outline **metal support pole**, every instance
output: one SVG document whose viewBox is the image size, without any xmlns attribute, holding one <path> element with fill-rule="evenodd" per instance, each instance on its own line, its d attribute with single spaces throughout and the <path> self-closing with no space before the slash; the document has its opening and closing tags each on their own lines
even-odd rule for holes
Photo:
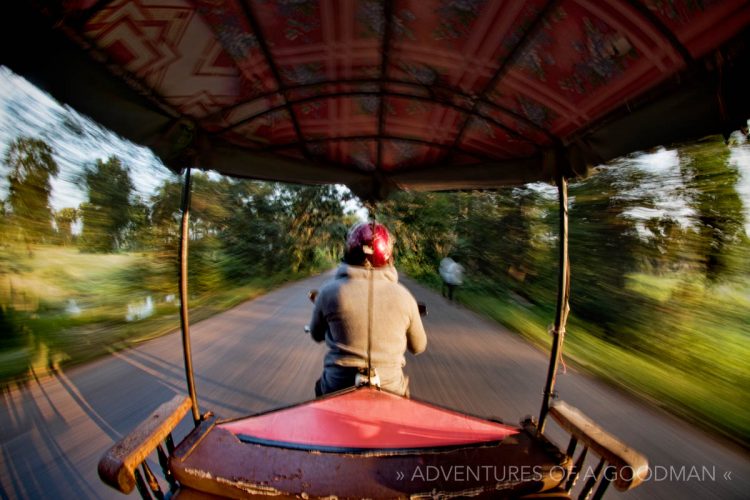
<svg viewBox="0 0 750 500">
<path fill-rule="evenodd" d="M 188 261 L 189 215 L 191 192 L 191 169 L 187 168 L 185 174 L 185 181 L 182 193 L 182 201 L 181 206 L 182 214 L 179 261 L 180 303 L 180 317 L 185 370 L 188 390 L 192 405 L 192 415 L 196 427 L 200 422 L 200 416 L 195 387 L 192 362 L 191 345 L 189 333 L 188 292 L 188 275 L 187 271 Z"/>
<path fill-rule="evenodd" d="M 157 447 L 157 454 L 160 466 L 161 466 L 163 474 L 169 485 L 169 491 L 173 493 L 177 491 L 178 486 L 173 474 L 169 467 L 169 457 L 160 443 Z"/>
<path fill-rule="evenodd" d="M 134 475 L 136 479 L 136 486 L 140 495 L 143 500 L 153 500 L 150 490 L 143 477 L 139 470 L 136 468 L 134 471 Z"/>
<path fill-rule="evenodd" d="M 151 470 L 146 460 L 141 463 L 144 474 L 146 483 L 151 492 L 156 499 L 157 500 L 164 500 L 164 496 L 157 479 Z"/>
<path fill-rule="evenodd" d="M 558 291 L 556 312 L 548 373 L 539 420 L 538 432 L 543 434 L 547 416 L 554 394 L 554 389 L 561 351 L 564 339 L 566 322 L 569 309 L 568 301 L 570 281 L 568 247 L 568 204 L 567 181 L 561 174 L 557 180 L 559 200 L 559 216 L 560 230 Z"/>
</svg>

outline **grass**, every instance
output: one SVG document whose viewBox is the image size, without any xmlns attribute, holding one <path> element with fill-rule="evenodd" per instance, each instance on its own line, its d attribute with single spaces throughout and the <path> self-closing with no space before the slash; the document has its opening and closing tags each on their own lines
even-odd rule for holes
<svg viewBox="0 0 750 500">
<path fill-rule="evenodd" d="M 750 334 L 747 330 L 749 324 L 750 294 L 735 287 L 719 288 L 706 291 L 701 297 L 712 305 L 680 304 L 691 310 L 682 316 L 681 331 L 669 331 L 669 336 L 676 338 L 660 351 L 628 348 L 608 342 L 597 336 L 597 328 L 570 316 L 563 353 L 566 361 L 697 425 L 725 436 L 746 448 L 750 448 L 750 362 Z M 552 340 L 546 329 L 554 317 L 554 311 L 518 301 L 506 300 L 466 288 L 458 298 L 468 307 L 502 324 L 548 352 Z M 638 275 L 631 278 L 631 289 L 665 303 L 675 300 L 680 283 L 677 279 L 658 280 L 650 276 Z M 633 328 L 645 327 L 637 324 Z"/>
<path fill-rule="evenodd" d="M 627 288 L 632 293 L 649 300 L 661 312 L 660 317 L 635 318 L 630 322 L 628 335 L 647 340 L 627 347 L 606 341 L 601 327 L 577 319 L 573 311 L 569 319 L 563 352 L 566 362 L 648 402 L 714 433 L 720 434 L 746 448 L 750 448 L 750 312 L 750 286 L 741 283 L 708 286 L 702 281 L 679 275 L 659 277 L 645 274 L 634 274 L 629 277 Z M 501 324 L 544 351 L 549 352 L 552 338 L 547 329 L 554 319 L 554 304 L 543 305 L 533 304 L 515 294 L 489 291 L 475 283 L 467 282 L 456 298 L 467 307 Z M 427 286 L 439 291 L 440 282 L 433 271 L 431 278 L 417 272 L 410 275 Z"/>
<path fill-rule="evenodd" d="M 32 373 L 41 374 L 54 367 L 81 363 L 120 349 L 163 335 L 179 328 L 179 303 L 174 273 L 164 271 L 164 265 L 152 254 L 144 253 L 102 254 L 85 254 L 72 247 L 35 247 L 32 254 L 8 247 L 0 248 L 0 303 L 3 313 L 0 317 L 0 384 L 27 379 Z M 285 282 L 298 278 L 302 275 L 279 274 L 274 276 L 262 277 L 241 285 L 217 287 L 217 291 L 190 296 L 190 322 L 197 322 L 260 295 Z M 151 302 L 148 316 L 127 321 L 128 305 L 143 305 L 148 297 Z"/>
<path fill-rule="evenodd" d="M 176 279 L 153 272 L 155 256 L 148 254 L 83 254 L 70 247 L 37 247 L 32 254 L 0 247 L 0 303 L 3 307 L 0 322 L 0 383 L 26 378 L 33 372 L 39 374 L 52 367 L 83 362 L 164 334 L 179 327 Z M 602 340 L 597 327 L 571 316 L 564 351 L 565 359 L 581 368 L 689 420 L 717 431 L 750 448 L 750 313 L 750 289 L 737 285 L 723 285 L 707 290 L 702 283 L 691 283 L 677 277 L 658 278 L 636 273 L 628 280 L 628 289 L 663 308 L 663 317 L 633 325 L 633 329 L 654 329 L 645 337 L 652 340 L 641 349 L 627 348 Z M 546 351 L 551 343 L 547 328 L 555 312 L 512 296 L 506 298 L 466 286 L 457 299 L 474 310 L 508 327 Z M 221 287 L 219 291 L 190 298 L 191 321 L 199 321 L 262 294 L 284 282 L 302 277 L 294 275 L 276 275 L 233 287 Z M 126 304 L 140 302 L 147 296 L 153 297 L 153 314 L 143 319 L 125 322 Z M 425 273 L 414 278 L 438 290 L 441 283 L 434 274 Z M 81 310 L 77 315 L 68 313 L 72 299 Z"/>
</svg>

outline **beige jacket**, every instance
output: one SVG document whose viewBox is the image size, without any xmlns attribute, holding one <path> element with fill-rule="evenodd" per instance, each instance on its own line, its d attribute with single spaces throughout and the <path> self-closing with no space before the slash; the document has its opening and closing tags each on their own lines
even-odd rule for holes
<svg viewBox="0 0 750 500">
<path fill-rule="evenodd" d="M 368 337 L 368 328 L 371 334 L 370 343 L 371 366 L 376 368 L 381 377 L 381 385 L 384 389 L 403 394 L 403 390 L 395 386 L 404 384 L 402 368 L 405 364 L 405 350 L 417 354 L 425 351 L 427 339 L 415 299 L 407 289 L 398 282 L 398 273 L 393 266 L 371 269 L 343 264 L 338 269 L 334 279 L 321 288 L 316 298 L 310 329 L 313 339 L 319 342 L 324 340 L 329 350 L 325 358 L 323 381 L 328 393 L 351 384 L 346 383 L 353 368 L 367 367 Z"/>
</svg>

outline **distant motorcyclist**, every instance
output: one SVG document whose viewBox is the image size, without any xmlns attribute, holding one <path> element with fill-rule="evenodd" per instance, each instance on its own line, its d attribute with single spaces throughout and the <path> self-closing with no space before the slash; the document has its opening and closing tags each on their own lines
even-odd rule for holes
<svg viewBox="0 0 750 500">
<path fill-rule="evenodd" d="M 337 270 L 334 279 L 324 285 L 316 296 L 310 328 L 311 336 L 318 342 L 325 341 L 329 350 L 325 357 L 323 373 L 314 388 L 317 396 L 354 386 L 358 375 L 363 374 L 371 380 L 373 369 L 377 375 L 381 389 L 408 397 L 408 379 L 403 372 L 406 349 L 415 354 L 425 351 L 427 340 L 415 298 L 399 281 L 392 257 L 394 242 L 386 227 L 376 222 L 367 222 L 353 225 L 346 239 L 344 261 Z"/>
</svg>

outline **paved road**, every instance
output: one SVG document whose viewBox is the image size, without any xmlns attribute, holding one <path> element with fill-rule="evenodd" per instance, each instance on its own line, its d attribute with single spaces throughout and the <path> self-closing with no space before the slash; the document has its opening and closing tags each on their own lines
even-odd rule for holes
<svg viewBox="0 0 750 500">
<path fill-rule="evenodd" d="M 95 468 L 102 452 L 176 392 L 185 393 L 179 335 L 172 334 L 86 365 L 45 377 L 3 392 L 0 408 L 0 498 L 124 498 L 98 481 Z M 311 310 L 305 292 L 320 285 L 325 277 L 317 277 L 289 285 L 192 327 L 196 384 L 202 410 L 210 409 L 220 416 L 234 417 L 311 398 L 325 350 L 301 333 Z M 514 424 L 527 414 L 537 415 L 546 371 L 546 355 L 499 327 L 417 285 L 407 282 L 419 300 L 426 302 L 430 312 L 425 322 L 430 339 L 427 353 L 407 359 L 413 396 L 480 415 L 492 416 Z M 746 498 L 750 487 L 750 457 L 746 452 L 718 442 L 696 429 L 571 369 L 559 379 L 558 389 L 563 399 L 590 415 L 605 428 L 648 456 L 658 476 L 625 496 L 630 499 L 717 498 Z M 550 424 L 551 437 L 563 443 L 562 435 Z M 190 423 L 185 421 L 177 430 L 178 438 L 188 430 Z M 609 491 L 606 498 L 618 498 L 617 491 Z"/>
</svg>

